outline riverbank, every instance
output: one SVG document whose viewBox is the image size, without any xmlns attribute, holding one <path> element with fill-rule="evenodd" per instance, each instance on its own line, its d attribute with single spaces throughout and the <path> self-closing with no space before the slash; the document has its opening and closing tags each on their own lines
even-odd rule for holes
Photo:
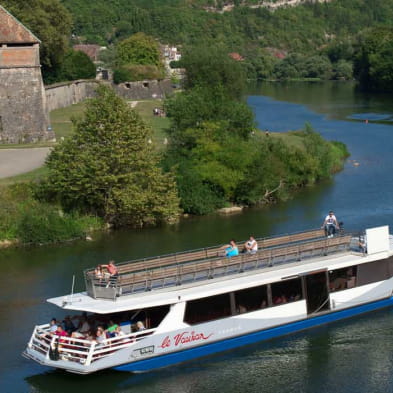
<svg viewBox="0 0 393 393">
<path fill-rule="evenodd" d="M 6 179 L 0 182 L 0 204 L 5 207 L 0 210 L 0 247 L 30 244 L 40 245 L 49 243 L 62 242 L 89 237 L 93 231 L 106 229 L 107 225 L 102 218 L 86 215 L 75 211 L 65 212 L 58 203 L 47 203 L 38 184 L 48 174 L 45 168 L 13 178 Z M 306 130 L 282 133 L 255 131 L 250 142 L 255 146 L 263 147 L 270 151 L 272 164 L 271 171 L 271 188 L 262 190 L 260 196 L 256 195 L 254 200 L 239 200 L 239 204 L 221 204 L 222 212 L 241 210 L 235 205 L 251 206 L 257 204 L 267 204 L 291 198 L 296 190 L 325 178 L 340 170 L 348 153 L 344 145 L 336 142 L 326 142 L 307 125 Z M 158 151 L 166 150 L 166 140 L 164 130 L 169 124 L 168 118 L 153 116 L 153 109 L 162 103 L 154 99 L 131 104 L 154 130 L 152 142 Z M 72 132 L 71 118 L 80 118 L 85 108 L 83 103 L 51 113 L 51 120 L 58 139 L 67 138 Z"/>
</svg>

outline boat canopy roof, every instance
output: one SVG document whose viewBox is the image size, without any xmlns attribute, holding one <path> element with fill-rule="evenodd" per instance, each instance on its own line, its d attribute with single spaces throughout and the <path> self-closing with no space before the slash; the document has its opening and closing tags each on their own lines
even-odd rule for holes
<svg viewBox="0 0 393 393">
<path fill-rule="evenodd" d="M 375 261 L 389 257 L 393 248 L 393 239 L 390 235 L 390 249 L 366 255 L 351 252 L 307 259 L 302 261 L 297 261 L 290 264 L 267 267 L 262 270 L 251 271 L 229 276 L 225 276 L 198 282 L 193 282 L 179 286 L 170 287 L 148 292 L 133 293 L 126 296 L 120 296 L 114 301 L 106 299 L 95 299 L 84 292 L 47 299 L 47 301 L 66 310 L 82 311 L 103 314 L 141 309 L 163 305 L 173 304 L 184 301 L 192 300 L 256 286 L 300 276 L 313 271 L 338 269 L 347 266 Z"/>
</svg>

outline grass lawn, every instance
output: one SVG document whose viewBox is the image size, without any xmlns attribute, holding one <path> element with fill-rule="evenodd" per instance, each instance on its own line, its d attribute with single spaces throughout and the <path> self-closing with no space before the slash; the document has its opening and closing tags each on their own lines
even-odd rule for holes
<svg viewBox="0 0 393 393">
<path fill-rule="evenodd" d="M 75 104 L 68 107 L 57 109 L 50 112 L 50 122 L 53 130 L 54 130 L 57 140 L 67 136 L 71 133 L 72 127 L 72 119 L 75 118 L 77 119 L 82 117 L 85 109 L 85 102 L 80 102 L 82 103 Z"/>
<path fill-rule="evenodd" d="M 153 129 L 153 141 L 162 146 L 165 138 L 164 129 L 169 126 L 169 120 L 165 117 L 153 116 L 153 109 L 156 107 L 162 107 L 162 100 L 145 100 L 141 101 L 134 101 L 134 108 Z M 50 119 L 52 127 L 58 140 L 62 137 L 68 136 L 72 130 L 72 117 L 77 119 L 82 117 L 85 109 L 85 103 L 82 102 L 68 107 L 55 110 L 50 113 Z"/>
<path fill-rule="evenodd" d="M 166 137 L 164 130 L 169 127 L 170 122 L 169 118 L 156 116 L 153 114 L 153 110 L 155 107 L 162 108 L 163 100 L 145 100 L 141 101 L 138 101 L 134 108 L 142 117 L 145 121 L 148 124 L 152 127 L 153 131 L 153 139 L 156 144 L 160 147 L 164 146 L 164 141 Z"/>
</svg>

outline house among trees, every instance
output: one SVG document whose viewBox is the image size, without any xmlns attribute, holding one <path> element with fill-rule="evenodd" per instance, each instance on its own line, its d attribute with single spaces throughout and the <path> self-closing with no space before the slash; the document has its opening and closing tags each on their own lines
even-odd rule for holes
<svg viewBox="0 0 393 393">
<path fill-rule="evenodd" d="M 95 63 L 99 61 L 99 54 L 101 50 L 106 49 L 106 47 L 103 47 L 99 45 L 91 44 L 77 44 L 73 46 L 74 50 L 83 52 Z"/>
<path fill-rule="evenodd" d="M 49 125 L 49 118 L 47 109 L 45 92 L 42 78 L 39 52 L 40 40 L 0 5 L 0 143 L 16 143 L 35 142 L 41 140 L 54 140 L 54 134 Z"/>
</svg>

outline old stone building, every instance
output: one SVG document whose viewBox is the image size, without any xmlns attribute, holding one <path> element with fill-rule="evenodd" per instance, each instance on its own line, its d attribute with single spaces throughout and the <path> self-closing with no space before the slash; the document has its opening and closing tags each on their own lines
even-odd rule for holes
<svg viewBox="0 0 393 393">
<path fill-rule="evenodd" d="M 24 26 L 0 5 L 0 143 L 16 143 L 35 142 L 41 140 L 54 140 L 54 133 L 50 128 L 44 88 L 42 79 L 39 52 L 40 40 L 36 37 Z"/>
</svg>

